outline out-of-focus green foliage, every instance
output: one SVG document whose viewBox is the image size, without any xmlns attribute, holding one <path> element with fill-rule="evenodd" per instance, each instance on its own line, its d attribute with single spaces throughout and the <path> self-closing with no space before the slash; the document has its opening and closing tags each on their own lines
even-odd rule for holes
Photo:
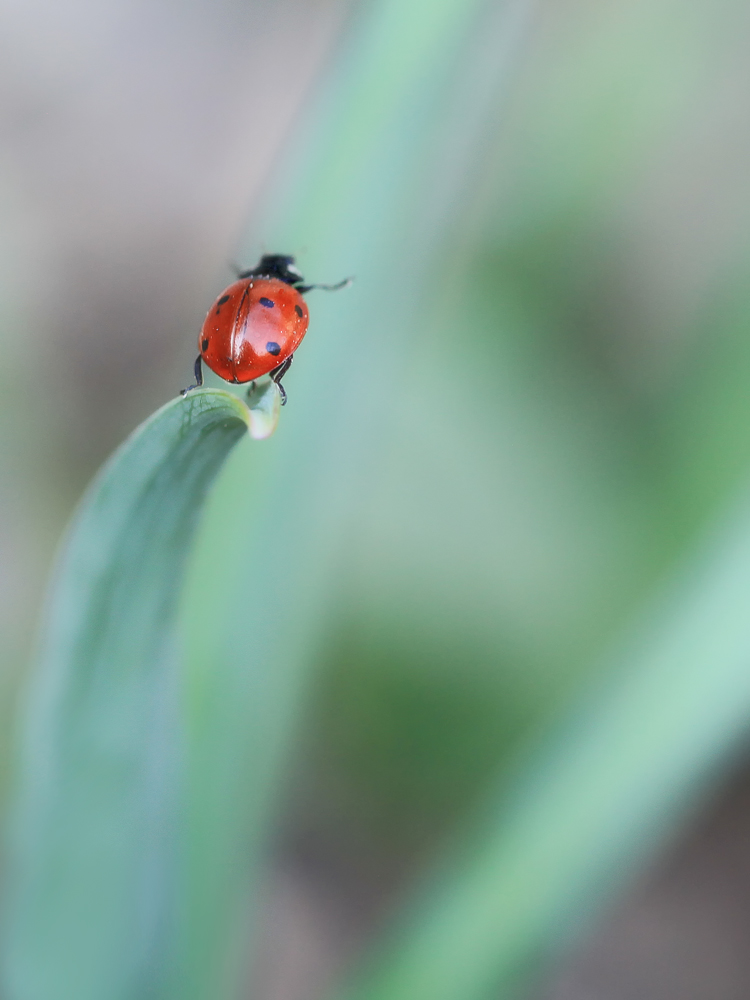
<svg viewBox="0 0 750 1000">
<path fill-rule="evenodd" d="M 424 886 L 418 905 L 392 932 L 392 944 L 377 966 L 345 997 L 363 1000 L 448 1000 L 458 996 L 481 1000 L 512 994 L 608 893 L 622 885 L 635 861 L 651 857 L 695 793 L 707 783 L 747 729 L 750 706 L 750 639 L 746 597 L 750 584 L 750 504 L 746 495 L 728 525 L 711 535 L 691 565 L 681 567 L 669 592 L 600 668 L 597 683 L 578 696 L 570 713 L 535 742 L 522 767 L 508 768 L 489 793 L 469 835 L 446 857 L 438 875 Z"/>
</svg>

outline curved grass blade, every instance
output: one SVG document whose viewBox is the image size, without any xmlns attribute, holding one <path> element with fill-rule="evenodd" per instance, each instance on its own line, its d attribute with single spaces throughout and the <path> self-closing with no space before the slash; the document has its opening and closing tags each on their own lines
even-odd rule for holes
<svg viewBox="0 0 750 1000">
<path fill-rule="evenodd" d="M 4 946 L 4 995 L 17 1000 L 119 1000 L 156 995 L 169 949 L 175 890 L 172 874 L 176 851 L 181 739 L 172 627 L 185 559 L 207 491 L 228 453 L 247 431 L 249 418 L 246 406 L 226 392 L 202 390 L 167 404 L 131 436 L 106 465 L 83 499 L 65 543 L 54 580 L 42 636 L 40 660 L 29 699 L 10 855 L 9 898 Z"/>
</svg>

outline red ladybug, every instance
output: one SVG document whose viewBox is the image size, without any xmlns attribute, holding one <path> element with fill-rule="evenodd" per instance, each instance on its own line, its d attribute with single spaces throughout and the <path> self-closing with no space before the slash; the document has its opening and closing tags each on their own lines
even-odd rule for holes
<svg viewBox="0 0 750 1000">
<path fill-rule="evenodd" d="M 268 374 L 280 389 L 282 406 L 286 403 L 287 395 L 280 381 L 291 365 L 293 356 L 308 329 L 309 313 L 302 294 L 316 288 L 335 290 L 348 285 L 352 279 L 347 279 L 335 285 L 304 285 L 302 276 L 294 264 L 294 258 L 286 255 L 264 255 L 257 266 L 238 275 L 238 279 L 219 296 L 209 311 L 199 337 L 199 355 L 195 363 L 195 383 L 182 390 L 182 396 L 203 384 L 202 361 L 221 378 L 231 383 L 246 383 Z"/>
</svg>

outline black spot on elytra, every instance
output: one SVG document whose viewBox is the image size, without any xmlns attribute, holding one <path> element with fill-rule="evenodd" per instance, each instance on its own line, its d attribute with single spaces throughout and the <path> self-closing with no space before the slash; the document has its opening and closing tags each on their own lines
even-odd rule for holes
<svg viewBox="0 0 750 1000">
<path fill-rule="evenodd" d="M 275 342 L 268 342 L 266 345 L 266 350 L 271 354 L 275 356 L 279 354 L 281 349 L 279 344 Z"/>
<path fill-rule="evenodd" d="M 208 348 L 209 344 L 209 342 L 208 338 L 203 338 L 201 348 L 204 353 Z"/>
<path fill-rule="evenodd" d="M 274 308 L 274 301 L 266 297 L 260 297 L 259 302 L 266 308 Z"/>
<path fill-rule="evenodd" d="M 220 306 L 229 301 L 230 296 L 228 295 L 224 295 L 219 299 L 217 304 Z"/>
<path fill-rule="evenodd" d="M 295 311 L 297 315 L 301 318 L 303 317 L 303 312 L 302 308 L 298 305 L 295 305 Z"/>
</svg>

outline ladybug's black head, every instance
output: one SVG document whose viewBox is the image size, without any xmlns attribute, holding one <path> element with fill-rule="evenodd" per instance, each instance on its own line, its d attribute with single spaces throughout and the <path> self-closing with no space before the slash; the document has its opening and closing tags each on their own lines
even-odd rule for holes
<svg viewBox="0 0 750 1000">
<path fill-rule="evenodd" d="M 303 281 L 302 275 L 295 265 L 295 258 L 288 255 L 273 254 L 263 255 L 257 266 L 240 274 L 239 278 L 254 277 L 269 277 L 278 279 L 293 286 Z"/>
</svg>

